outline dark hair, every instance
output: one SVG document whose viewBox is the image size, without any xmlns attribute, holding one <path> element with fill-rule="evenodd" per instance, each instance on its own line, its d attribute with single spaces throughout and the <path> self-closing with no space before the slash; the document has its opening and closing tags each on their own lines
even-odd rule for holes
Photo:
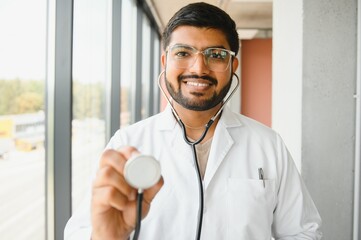
<svg viewBox="0 0 361 240">
<path fill-rule="evenodd" d="M 163 42 L 164 51 L 169 44 L 172 32 L 179 26 L 187 26 L 202 27 L 220 30 L 224 33 L 232 51 L 233 51 L 237 54 L 239 47 L 239 41 L 238 34 L 236 30 L 236 24 L 225 11 L 213 5 L 202 2 L 190 4 L 180 9 L 170 20 L 165 28 L 162 36 Z"/>
</svg>

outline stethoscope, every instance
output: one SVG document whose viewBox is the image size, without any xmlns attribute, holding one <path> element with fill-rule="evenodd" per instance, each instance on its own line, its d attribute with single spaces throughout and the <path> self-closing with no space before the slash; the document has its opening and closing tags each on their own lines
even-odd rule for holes
<svg viewBox="0 0 361 240">
<path fill-rule="evenodd" d="M 193 141 L 188 138 L 186 129 L 185 125 L 177 113 L 173 106 L 171 101 L 165 92 L 160 83 L 162 75 L 165 74 L 166 70 L 163 70 L 160 74 L 158 78 L 158 86 L 169 105 L 172 111 L 172 112 L 180 126 L 182 130 L 183 134 L 184 141 L 192 148 L 193 156 L 194 163 L 196 167 L 197 176 L 199 188 L 199 203 L 198 222 L 197 227 L 196 240 L 199 240 L 201 236 L 202 223 L 203 219 L 204 199 L 204 191 L 200 169 L 197 156 L 196 145 L 200 143 L 205 137 L 208 131 L 214 122 L 222 111 L 226 104 L 235 93 L 239 85 L 240 81 L 236 73 L 231 73 L 237 78 L 237 82 L 232 91 L 231 91 L 223 102 L 220 108 L 209 121 L 205 124 L 205 128 L 201 136 L 197 140 Z"/>
<path fill-rule="evenodd" d="M 137 210 L 136 225 L 133 237 L 133 240 L 137 240 L 140 234 L 143 191 L 144 190 L 152 186 L 158 182 L 161 176 L 161 172 L 159 163 L 153 156 L 145 155 L 137 155 L 131 157 L 127 162 L 124 169 L 125 180 L 132 186 L 138 190 L 137 201 Z M 222 103 L 221 107 L 207 123 L 203 132 L 198 140 L 193 141 L 188 138 L 185 125 L 174 108 L 171 101 L 160 84 L 161 78 L 165 73 L 165 69 L 158 75 L 158 85 L 161 91 L 169 105 L 173 113 L 183 132 L 184 141 L 192 148 L 194 164 L 195 164 L 199 188 L 199 205 L 197 229 L 195 240 L 200 240 L 203 219 L 204 197 L 204 191 L 200 169 L 198 162 L 196 147 L 205 137 L 208 131 L 227 103 L 234 94 L 240 83 L 239 77 L 235 73 L 231 73 L 237 78 L 237 82 L 233 89 Z M 144 169 L 147 169 L 147 174 L 144 174 Z"/>
</svg>

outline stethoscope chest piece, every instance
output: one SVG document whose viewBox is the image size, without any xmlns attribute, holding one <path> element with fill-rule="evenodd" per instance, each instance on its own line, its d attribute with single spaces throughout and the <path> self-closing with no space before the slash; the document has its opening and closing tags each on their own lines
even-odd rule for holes
<svg viewBox="0 0 361 240">
<path fill-rule="evenodd" d="M 161 176 L 161 171 L 159 162 L 152 156 L 146 155 L 137 155 L 130 158 L 126 163 L 124 169 L 124 175 L 125 179 L 132 187 L 143 190 L 150 188 L 158 182 Z"/>
</svg>

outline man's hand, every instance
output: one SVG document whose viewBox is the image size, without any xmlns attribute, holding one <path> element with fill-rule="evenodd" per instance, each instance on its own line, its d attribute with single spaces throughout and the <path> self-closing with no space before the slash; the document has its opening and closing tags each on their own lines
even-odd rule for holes
<svg viewBox="0 0 361 240">
<path fill-rule="evenodd" d="M 91 215 L 92 217 L 92 240 L 113 240 L 127 239 L 135 227 L 136 217 L 136 202 L 137 190 L 131 187 L 125 180 L 123 172 L 126 161 L 135 153 L 139 153 L 134 147 L 126 147 L 119 150 L 106 150 L 101 157 L 99 169 L 95 180 L 93 184 L 92 193 Z M 162 177 L 157 184 L 150 188 L 144 191 L 143 195 L 142 212 L 142 219 L 146 216 L 149 211 L 151 201 L 163 185 Z"/>
</svg>

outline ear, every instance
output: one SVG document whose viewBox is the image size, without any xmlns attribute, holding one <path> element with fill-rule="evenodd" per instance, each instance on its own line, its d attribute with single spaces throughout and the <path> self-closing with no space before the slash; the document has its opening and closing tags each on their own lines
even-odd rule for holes
<svg viewBox="0 0 361 240">
<path fill-rule="evenodd" d="M 164 51 L 162 51 L 161 60 L 161 64 L 163 71 L 165 69 L 166 65 L 166 52 Z"/>
<path fill-rule="evenodd" d="M 233 56 L 232 64 L 232 68 L 234 72 L 237 70 L 238 66 L 239 63 L 238 58 L 236 55 L 234 58 Z"/>
</svg>

